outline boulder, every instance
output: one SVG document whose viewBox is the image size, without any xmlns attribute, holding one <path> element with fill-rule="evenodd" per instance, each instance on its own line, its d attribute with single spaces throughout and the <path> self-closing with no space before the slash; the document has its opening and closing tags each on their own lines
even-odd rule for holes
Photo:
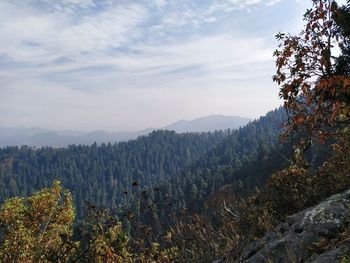
<svg viewBox="0 0 350 263">
<path fill-rule="evenodd" d="M 271 262 L 276 263 L 281 262 L 303 262 L 326 263 L 340 262 L 343 259 L 350 259 L 350 241 L 344 239 L 342 233 L 349 231 L 350 207 L 350 189 L 342 193 L 334 195 L 317 205 L 288 217 L 284 222 L 277 226 L 275 230 L 268 233 L 258 241 L 254 241 L 244 248 L 238 259 L 227 260 L 230 262 L 237 262 L 258 263 Z"/>
</svg>

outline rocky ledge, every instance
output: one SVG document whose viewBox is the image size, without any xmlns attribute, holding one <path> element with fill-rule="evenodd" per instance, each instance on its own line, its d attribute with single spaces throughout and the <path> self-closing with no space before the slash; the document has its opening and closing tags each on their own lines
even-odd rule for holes
<svg viewBox="0 0 350 263">
<path fill-rule="evenodd" d="M 261 239 L 253 242 L 243 249 L 239 259 L 233 261 L 252 263 L 256 263 L 271 262 L 275 263 L 296 262 L 331 263 L 336 262 L 350 262 L 350 229 L 349 225 L 350 217 L 350 189 L 342 193 L 334 195 L 318 205 L 288 217 L 286 221 L 277 226 L 275 231 L 268 233 Z"/>
</svg>

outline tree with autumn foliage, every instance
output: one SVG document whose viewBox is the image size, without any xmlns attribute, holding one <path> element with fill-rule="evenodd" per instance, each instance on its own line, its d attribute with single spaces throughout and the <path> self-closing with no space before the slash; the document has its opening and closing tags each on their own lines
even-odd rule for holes
<svg viewBox="0 0 350 263">
<path fill-rule="evenodd" d="M 72 198 L 70 193 L 62 188 L 59 182 L 56 180 L 51 188 L 47 188 L 35 193 L 31 197 L 25 198 L 13 198 L 6 200 L 4 204 L 0 207 L 0 227 L 1 231 L 0 240 L 0 262 L 63 262 L 77 251 L 78 243 L 71 242 L 72 230 L 72 226 L 74 218 L 74 211 Z"/>
<path fill-rule="evenodd" d="M 163 262 L 176 262 L 177 256 L 177 247 L 164 248 L 152 239 L 149 246 L 145 246 L 142 239 L 132 239 L 123 231 L 121 222 L 106 209 L 101 210 L 93 206 L 89 207 L 87 216 L 83 221 L 82 226 L 77 229 L 79 240 L 73 240 L 73 224 L 75 217 L 72 198 L 70 192 L 62 188 L 59 181 L 54 181 L 52 187 L 41 190 L 26 198 L 11 198 L 7 200 L 0 207 L 0 262 L 95 262 L 99 263 L 132 262 L 148 263 Z"/>
<path fill-rule="evenodd" d="M 276 36 L 279 43 L 279 49 L 275 51 L 277 71 L 272 79 L 280 85 L 280 96 L 283 100 L 289 117 L 287 122 L 285 136 L 294 133 L 308 134 L 317 138 L 323 143 L 331 135 L 349 126 L 350 122 L 350 33 L 350 0 L 346 6 L 339 6 L 335 0 L 312 0 L 312 8 L 307 11 L 304 16 L 305 24 L 304 30 L 297 36 L 281 33 Z"/>
</svg>

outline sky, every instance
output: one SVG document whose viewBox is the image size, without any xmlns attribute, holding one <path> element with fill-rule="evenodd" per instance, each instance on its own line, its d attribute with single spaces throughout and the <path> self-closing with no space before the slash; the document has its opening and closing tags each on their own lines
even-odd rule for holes
<svg viewBox="0 0 350 263">
<path fill-rule="evenodd" d="M 235 115 L 252 118 L 257 118 L 282 104 L 278 97 L 278 86 L 272 82 L 275 66 L 272 54 L 278 45 L 274 37 L 279 31 L 297 33 L 303 28 L 302 16 L 311 1 L 301 0 L 99 0 L 0 0 L 0 127 L 39 127 L 55 130 L 135 130 L 150 127 L 160 127 L 180 119 L 192 119 L 212 114 Z"/>
</svg>

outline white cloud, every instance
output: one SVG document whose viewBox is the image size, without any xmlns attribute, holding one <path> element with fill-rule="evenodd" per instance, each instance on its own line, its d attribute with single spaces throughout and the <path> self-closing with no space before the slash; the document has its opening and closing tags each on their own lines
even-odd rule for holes
<svg viewBox="0 0 350 263">
<path fill-rule="evenodd" d="M 208 13 L 213 14 L 219 12 L 224 12 L 229 13 L 236 10 L 241 10 L 245 9 L 248 11 L 252 10 L 250 8 L 261 4 L 265 4 L 265 6 L 272 6 L 284 0 L 216 0 L 218 1 L 213 1 L 212 5 L 209 8 Z"/>
<path fill-rule="evenodd" d="M 211 14 L 218 12 L 231 12 L 234 10 L 239 10 L 244 9 L 249 7 L 260 3 L 262 1 L 260 0 L 220 0 L 218 1 L 214 1 L 214 2 L 210 7 L 208 11 Z"/>
<path fill-rule="evenodd" d="M 212 113 L 234 114 L 252 117 L 257 116 L 253 108 L 258 107 L 260 111 L 277 105 L 276 89 L 269 89 L 272 64 L 270 55 L 271 51 L 262 39 L 255 38 L 236 38 L 223 36 L 190 39 L 180 44 L 176 42 L 159 46 L 139 45 L 137 55 L 98 56 L 91 60 L 87 58 L 78 63 L 58 65 L 37 70 L 33 69 L 31 73 L 25 70 L 27 74 L 57 74 L 63 72 L 56 81 L 44 80 L 28 77 L 17 81 L 14 74 L 9 80 L 6 90 L 2 92 L 2 100 L 0 108 L 0 122 L 13 126 L 24 125 L 34 125 L 54 129 L 65 128 L 91 130 L 98 126 L 109 130 L 125 129 L 138 129 L 153 125 L 161 126 L 180 118 L 193 118 Z M 89 67 L 112 65 L 117 69 L 107 72 L 87 72 L 73 69 L 81 69 L 82 65 Z M 258 80 L 260 85 L 257 92 L 252 84 Z M 252 109 L 248 114 L 245 109 L 249 104 Z M 54 123 L 48 122 L 48 114 L 51 119 L 56 119 Z M 16 116 L 7 114 L 5 109 Z M 267 107 L 266 101 L 270 101 Z"/>
<path fill-rule="evenodd" d="M 156 7 L 161 8 L 165 6 L 166 4 L 166 0 L 154 0 L 154 5 L 155 3 Z"/>
<path fill-rule="evenodd" d="M 27 6 L 25 7 L 8 4 L 0 7 L 0 20 L 4 26 L 0 27 L 0 48 L 0 53 L 6 54 L 14 60 L 21 61 L 44 59 L 48 56 L 56 55 L 57 57 L 66 56 L 72 56 L 87 52 L 94 52 L 124 45 L 138 37 L 139 32 L 138 25 L 147 19 L 147 12 L 145 8 L 139 5 L 131 4 L 110 8 L 101 12 L 89 15 L 82 15 L 78 17 L 76 13 L 65 12 L 59 13 L 49 13 L 41 12 L 37 14 L 38 11 Z M 21 18 L 17 17 L 15 13 L 19 10 L 22 14 Z M 77 4 L 88 3 L 88 1 L 73 1 Z M 11 19 L 16 16 L 18 19 Z"/>
<path fill-rule="evenodd" d="M 278 105 L 276 86 L 272 86 L 271 77 L 274 65 L 271 55 L 273 48 L 265 38 L 241 28 L 233 30 L 216 30 L 220 25 L 224 29 L 230 27 L 233 20 L 221 21 L 230 12 L 237 11 L 234 19 L 240 20 L 243 16 L 241 10 L 260 5 L 263 9 L 268 4 L 273 4 L 277 0 L 220 0 L 201 5 L 192 1 L 156 0 L 147 2 L 80 0 L 56 0 L 32 0 L 20 1 L 0 1 L 0 94 L 0 123 L 13 126 L 33 125 L 57 129 L 65 128 L 78 129 L 136 129 L 154 125 L 158 127 L 180 118 L 192 118 L 214 113 L 231 114 L 255 117 Z"/>
<path fill-rule="evenodd" d="M 276 4 L 282 1 L 283 0 L 271 0 L 267 2 L 266 5 L 267 6 L 271 6 Z"/>
<path fill-rule="evenodd" d="M 92 0 L 61 0 L 63 5 L 70 4 L 71 4 L 83 7 L 87 7 L 94 6 L 94 1 Z"/>
<path fill-rule="evenodd" d="M 194 65 L 199 66 L 206 71 L 206 74 L 211 72 L 218 73 L 223 71 L 233 66 L 244 65 L 251 63 L 271 60 L 271 54 L 272 50 L 266 46 L 263 39 L 239 36 L 235 37 L 222 35 L 213 37 L 196 38 L 180 43 L 156 46 L 140 46 L 140 48 L 145 55 L 138 65 L 147 72 L 149 68 L 151 72 L 156 72 L 171 71 L 172 69 L 187 68 Z M 137 57 L 135 62 L 132 66 L 133 70 L 138 68 L 136 63 L 141 57 Z"/>
</svg>

